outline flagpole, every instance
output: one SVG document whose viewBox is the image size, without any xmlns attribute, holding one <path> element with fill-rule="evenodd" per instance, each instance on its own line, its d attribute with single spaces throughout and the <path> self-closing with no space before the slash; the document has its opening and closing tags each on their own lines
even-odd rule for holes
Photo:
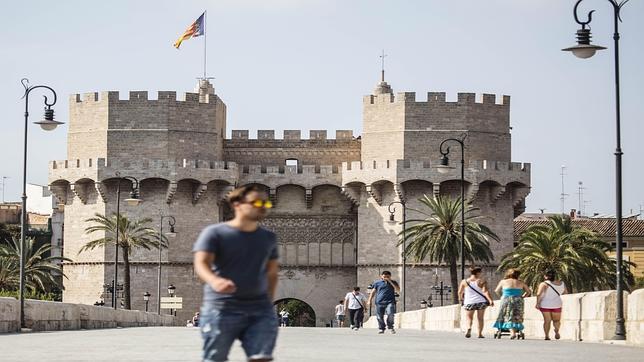
<svg viewBox="0 0 644 362">
<path fill-rule="evenodd" d="M 207 14 L 207 10 L 205 10 L 204 13 L 204 69 L 203 78 L 206 79 L 206 73 L 207 55 L 207 51 L 206 53 L 207 48 L 206 47 L 207 43 L 206 38 L 207 34 L 206 30 Z"/>
</svg>

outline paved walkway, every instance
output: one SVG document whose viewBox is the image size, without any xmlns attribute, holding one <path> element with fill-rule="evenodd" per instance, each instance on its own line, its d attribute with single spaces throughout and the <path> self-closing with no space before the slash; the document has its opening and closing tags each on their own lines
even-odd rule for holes
<svg viewBox="0 0 644 362">
<path fill-rule="evenodd" d="M 512 341 L 508 339 L 496 340 L 491 338 L 466 340 L 462 335 L 454 333 L 401 330 L 395 335 L 377 335 L 375 330 L 366 329 L 356 332 L 348 329 L 328 328 L 286 328 L 281 330 L 276 353 L 277 361 L 293 362 L 316 361 L 384 361 L 389 362 L 412 361 L 471 361 L 475 362 L 490 361 L 504 361 L 508 355 L 521 362 L 534 361 L 642 361 L 644 348 L 603 344 L 536 340 Z M 197 329 L 181 327 L 152 327 L 140 328 L 52 332 L 17 335 L 0 335 L 0 361 L 199 361 L 200 351 L 200 337 Z M 237 343 L 231 354 L 231 361 L 245 361 L 243 352 Z"/>
</svg>

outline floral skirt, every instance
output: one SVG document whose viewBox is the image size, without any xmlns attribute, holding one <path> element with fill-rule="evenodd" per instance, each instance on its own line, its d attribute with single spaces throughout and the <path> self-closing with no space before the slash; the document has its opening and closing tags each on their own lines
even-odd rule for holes
<svg viewBox="0 0 644 362">
<path fill-rule="evenodd" d="M 497 319 L 493 327 L 500 330 L 506 330 L 513 329 L 519 331 L 524 329 L 523 323 L 524 309 L 524 299 L 520 296 L 509 296 L 511 297 L 506 297 L 502 300 Z"/>
</svg>

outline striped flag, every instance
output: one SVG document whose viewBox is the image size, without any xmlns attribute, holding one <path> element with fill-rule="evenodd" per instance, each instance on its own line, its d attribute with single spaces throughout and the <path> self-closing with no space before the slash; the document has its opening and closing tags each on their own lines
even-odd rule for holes
<svg viewBox="0 0 644 362">
<path fill-rule="evenodd" d="M 187 39 L 203 35 L 205 34 L 205 23 L 204 25 L 205 11 L 197 20 L 190 25 L 177 41 L 173 44 L 175 48 L 179 49 L 182 42 Z"/>
</svg>

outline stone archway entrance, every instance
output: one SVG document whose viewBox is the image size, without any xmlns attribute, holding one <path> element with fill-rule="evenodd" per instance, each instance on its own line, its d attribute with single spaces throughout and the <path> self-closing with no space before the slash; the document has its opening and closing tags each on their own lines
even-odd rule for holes
<svg viewBox="0 0 644 362">
<path fill-rule="evenodd" d="M 278 315 L 282 310 L 286 310 L 289 314 L 289 321 L 287 326 L 292 327 L 316 327 L 316 317 L 314 309 L 307 303 L 301 300 L 294 298 L 283 298 L 285 299 L 280 299 L 274 302 L 275 309 Z"/>
</svg>

